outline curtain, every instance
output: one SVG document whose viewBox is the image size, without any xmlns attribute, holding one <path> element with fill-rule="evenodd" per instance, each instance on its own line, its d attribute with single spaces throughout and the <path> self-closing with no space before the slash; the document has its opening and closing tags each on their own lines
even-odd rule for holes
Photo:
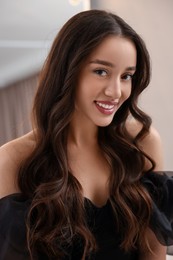
<svg viewBox="0 0 173 260">
<path fill-rule="evenodd" d="M 1 145 L 30 131 L 31 129 L 31 110 L 34 96 L 36 91 L 38 79 L 38 75 L 35 75 L 27 79 L 11 85 L 7 87 L 0 89 L 0 145 Z"/>
</svg>

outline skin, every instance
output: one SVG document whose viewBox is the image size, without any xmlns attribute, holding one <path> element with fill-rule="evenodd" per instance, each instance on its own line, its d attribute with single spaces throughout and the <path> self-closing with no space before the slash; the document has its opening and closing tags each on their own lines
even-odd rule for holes
<svg viewBox="0 0 173 260">
<path fill-rule="evenodd" d="M 98 127 L 103 127 L 109 125 L 116 114 L 116 111 L 129 96 L 131 92 L 132 77 L 135 72 L 136 62 L 136 50 L 134 44 L 125 38 L 110 36 L 103 41 L 88 58 L 82 67 L 76 91 L 75 110 L 69 127 L 68 144 L 68 159 L 72 172 L 82 185 L 83 191 L 83 195 L 91 200 L 96 206 L 102 206 L 106 203 L 108 196 L 108 181 L 110 174 L 110 169 L 104 156 L 98 145 L 97 137 Z M 33 133 L 30 133 L 5 145 L 0 148 L 0 198 L 20 191 L 16 183 L 18 171 L 21 161 L 25 159 L 31 152 L 34 148 L 35 144 Z M 163 170 L 163 161 L 162 146 L 159 134 L 152 126 L 149 133 L 139 144 L 144 151 L 153 158 L 156 163 L 156 170 Z M 156 255 L 152 255 L 145 249 L 141 248 L 140 260 L 164 260 L 166 253 L 165 247 L 161 246 L 153 233 L 148 228 L 147 233 L 152 250 Z M 140 131 L 141 125 L 133 119 L 127 120 L 127 128 L 133 137 Z M 146 169 L 150 166 L 146 160 Z M 103 108 L 104 105 L 110 105 L 106 108 Z"/>
</svg>

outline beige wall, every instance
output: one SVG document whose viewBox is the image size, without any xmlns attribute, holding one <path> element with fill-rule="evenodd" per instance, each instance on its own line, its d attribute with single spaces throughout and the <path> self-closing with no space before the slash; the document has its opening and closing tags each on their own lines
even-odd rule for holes
<svg viewBox="0 0 173 260">
<path fill-rule="evenodd" d="M 25 134 L 31 130 L 31 110 L 34 96 L 36 91 L 38 79 L 38 74 L 34 74 L 36 75 L 31 76 L 26 79 L 12 84 L 4 88 L 0 88 L 0 117 L 1 121 L 0 126 L 0 146 L 11 140 L 21 136 Z"/>
<path fill-rule="evenodd" d="M 165 170 L 173 170 L 173 111 L 173 58 L 173 0 L 91 0 L 91 8 L 105 9 L 113 12 L 125 19 L 142 37 L 145 41 L 151 56 L 152 64 L 152 81 L 147 91 L 143 95 L 141 99 L 141 105 L 147 113 L 148 112 L 153 118 L 153 123 L 160 133 L 163 141 L 165 160 Z"/>
</svg>

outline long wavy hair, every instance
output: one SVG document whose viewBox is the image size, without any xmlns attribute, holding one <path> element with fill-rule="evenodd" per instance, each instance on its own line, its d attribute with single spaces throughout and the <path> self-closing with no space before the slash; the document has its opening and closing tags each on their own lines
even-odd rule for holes
<svg viewBox="0 0 173 260">
<path fill-rule="evenodd" d="M 131 40 L 135 45 L 137 53 L 137 62 L 136 71 L 132 81 L 132 89 L 130 97 L 126 100 L 116 113 L 110 126 L 99 128 L 99 144 L 104 153 L 112 171 L 109 187 L 109 198 L 115 217 L 115 221 L 122 237 L 121 247 L 127 251 L 134 249 L 137 245 L 142 244 L 148 246 L 145 232 L 149 224 L 151 208 L 151 199 L 139 181 L 145 172 L 144 168 L 145 160 L 150 160 L 152 166 L 150 170 L 154 168 L 154 161 L 138 148 L 138 141 L 148 133 L 151 122 L 150 117 L 140 110 L 137 104 L 139 94 L 148 86 L 150 79 L 150 61 L 148 52 L 142 39 L 125 21 L 116 15 L 102 10 L 91 10 L 82 12 L 74 16 L 62 27 L 54 41 L 52 47 L 41 72 L 38 89 L 35 98 L 33 109 L 34 122 L 33 126 L 36 142 L 35 149 L 22 165 L 20 171 L 18 182 L 22 192 L 32 200 L 27 217 L 27 238 L 29 251 L 32 257 L 39 252 L 51 258 L 61 259 L 68 253 L 67 249 L 71 247 L 75 241 L 80 240 L 83 246 L 83 259 L 97 248 L 97 244 L 93 235 L 87 226 L 82 187 L 70 170 L 67 154 L 67 142 L 68 128 L 74 110 L 75 90 L 82 66 L 87 58 L 107 36 L 112 35 L 123 37 Z M 130 115 L 142 124 L 142 128 L 136 137 L 131 137 L 126 128 L 126 119 Z"/>
</svg>

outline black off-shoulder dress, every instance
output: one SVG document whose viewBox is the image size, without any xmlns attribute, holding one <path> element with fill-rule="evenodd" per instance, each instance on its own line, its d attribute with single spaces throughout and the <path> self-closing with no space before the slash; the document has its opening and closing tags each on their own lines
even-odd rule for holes
<svg viewBox="0 0 173 260">
<path fill-rule="evenodd" d="M 27 248 L 26 241 L 26 233 L 25 220 L 27 212 L 31 202 L 21 194 L 13 194 L 0 199 L 0 260 L 28 260 L 30 259 Z M 112 209 L 109 200 L 107 202 L 103 207 L 96 207 L 89 199 L 85 198 L 85 204 L 89 226 L 96 238 L 99 249 L 97 253 L 89 258 L 87 259 L 100 260 L 113 260 L 117 259 L 126 260 L 138 260 L 138 251 L 136 250 L 126 253 L 119 247 L 121 241 L 114 222 Z M 146 187 L 152 198 L 153 202 L 153 208 L 150 222 L 150 226 L 161 243 L 168 246 L 173 244 L 173 177 L 169 177 L 164 173 L 161 175 L 151 172 L 141 179 L 142 184 Z M 69 249 L 69 256 L 68 256 L 62 260 L 81 260 L 82 249 L 79 242 Z M 48 258 L 40 254 L 37 259 L 43 260 Z"/>
</svg>

